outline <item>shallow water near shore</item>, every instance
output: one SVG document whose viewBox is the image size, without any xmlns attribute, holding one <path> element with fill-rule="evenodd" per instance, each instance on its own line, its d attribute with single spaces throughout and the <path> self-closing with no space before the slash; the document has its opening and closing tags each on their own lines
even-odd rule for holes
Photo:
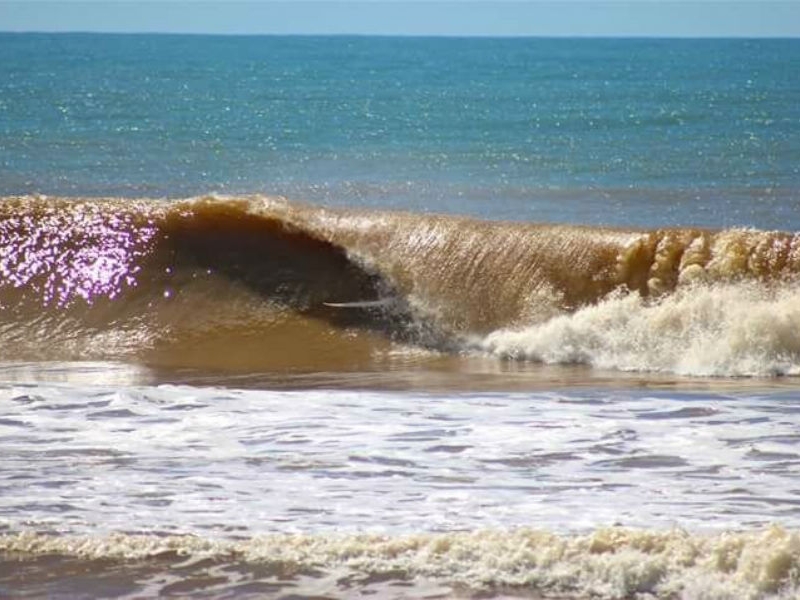
<svg viewBox="0 0 800 600">
<path fill-rule="evenodd" d="M 4 413 L 0 443 L 4 458 L 0 507 L 5 590 L 57 597 L 104 589 L 108 595 L 166 594 L 311 596 L 460 597 L 549 593 L 571 597 L 627 597 L 635 593 L 708 597 L 758 597 L 773 589 L 790 597 L 797 591 L 792 568 L 800 556 L 800 507 L 796 499 L 798 397 L 794 391 L 739 389 L 696 391 L 622 386 L 518 392 L 428 392 L 339 389 L 266 390 L 174 385 L 93 385 L 73 383 L 6 384 L 0 392 Z M 49 578 L 33 575 L 46 564 Z"/>
</svg>

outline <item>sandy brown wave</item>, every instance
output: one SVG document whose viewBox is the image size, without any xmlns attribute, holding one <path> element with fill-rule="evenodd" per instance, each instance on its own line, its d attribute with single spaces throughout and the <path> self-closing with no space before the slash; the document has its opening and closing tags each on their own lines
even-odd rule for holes
<svg viewBox="0 0 800 600">
<path fill-rule="evenodd" d="M 333 210 L 267 197 L 189 199 L 184 201 L 19 197 L 0 200 L 0 355 L 4 358 L 71 360 L 121 358 L 165 365 L 248 370 L 269 369 L 340 370 L 374 364 L 374 355 L 389 352 L 393 344 L 415 344 L 447 351 L 459 348 L 459 339 L 503 329 L 523 329 L 598 303 L 613 294 L 632 293 L 646 300 L 668 296 L 677 289 L 745 282 L 767 287 L 787 286 L 800 272 L 800 237 L 793 233 L 744 230 L 662 229 L 649 231 L 487 221 L 451 216 L 359 210 Z M 379 308 L 334 308 L 328 304 L 385 300 Z"/>
</svg>

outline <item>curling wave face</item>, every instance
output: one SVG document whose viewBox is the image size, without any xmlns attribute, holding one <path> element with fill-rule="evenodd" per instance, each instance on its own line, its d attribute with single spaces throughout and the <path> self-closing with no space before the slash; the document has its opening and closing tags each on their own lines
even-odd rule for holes
<svg viewBox="0 0 800 600">
<path fill-rule="evenodd" d="M 739 230 L 674 229 L 649 231 L 482 221 L 451 216 L 321 208 L 268 197 L 199 198 L 176 202 L 121 199 L 78 199 L 15 197 L 0 201 L 0 352 L 2 359 L 134 360 L 145 364 L 238 370 L 350 370 L 379 368 L 399 348 L 419 347 L 441 352 L 477 352 L 540 362 L 577 363 L 621 369 L 707 375 L 800 374 L 800 286 L 800 234 Z"/>
</svg>

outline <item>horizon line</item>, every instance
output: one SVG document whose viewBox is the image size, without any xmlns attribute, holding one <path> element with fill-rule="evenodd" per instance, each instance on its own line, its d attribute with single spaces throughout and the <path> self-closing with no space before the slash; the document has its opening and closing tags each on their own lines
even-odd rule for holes
<svg viewBox="0 0 800 600">
<path fill-rule="evenodd" d="M 437 34 L 361 32 L 289 32 L 262 32 L 258 33 L 248 32 L 216 32 L 148 31 L 66 30 L 10 30 L 0 29 L 0 34 L 9 35 L 76 35 L 133 36 L 171 36 L 194 37 L 276 37 L 287 38 L 292 37 L 309 38 L 386 38 L 421 39 L 549 39 L 622 40 L 751 40 L 800 40 L 800 35 L 748 35 L 726 34 L 686 35 L 678 34 L 659 35 L 637 34 L 521 34 L 473 33 L 461 34 L 441 33 Z"/>
</svg>

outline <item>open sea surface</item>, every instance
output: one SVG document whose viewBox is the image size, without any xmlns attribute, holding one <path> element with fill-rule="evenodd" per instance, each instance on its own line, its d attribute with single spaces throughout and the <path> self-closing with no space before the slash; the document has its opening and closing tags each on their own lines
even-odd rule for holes
<svg viewBox="0 0 800 600">
<path fill-rule="evenodd" d="M 481 39 L 0 34 L 0 596 L 13 598 L 178 597 L 219 598 L 557 598 L 738 600 L 800 597 L 800 40 Z"/>
</svg>

